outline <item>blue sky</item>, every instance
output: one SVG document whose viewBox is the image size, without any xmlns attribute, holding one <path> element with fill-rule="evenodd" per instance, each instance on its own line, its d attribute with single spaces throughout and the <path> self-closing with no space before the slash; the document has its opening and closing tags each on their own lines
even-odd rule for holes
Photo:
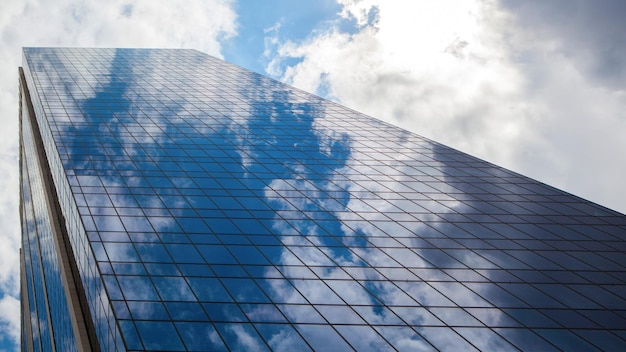
<svg viewBox="0 0 626 352">
<path fill-rule="evenodd" d="M 276 35 L 280 43 L 286 40 L 295 40 L 300 41 L 304 40 L 315 31 L 323 31 L 330 25 L 336 24 L 337 14 L 341 10 L 341 6 L 334 0 L 307 1 L 307 6 L 302 6 L 302 2 L 283 0 L 277 0 L 269 2 L 249 1 L 242 1 L 234 3 L 234 8 L 237 14 L 238 36 L 232 40 L 224 43 L 222 53 L 228 61 L 260 73 L 265 73 L 265 68 L 270 59 L 264 54 L 266 50 L 274 47 L 267 38 L 272 34 Z M 349 25 L 344 25 L 345 29 L 350 30 Z"/>
<path fill-rule="evenodd" d="M 374 0 L 243 1 L 215 0 L 112 0 L 107 2 L 86 0 L 0 0 L 0 179 L 0 320 L 0 351 L 14 351 L 19 330 L 18 273 L 19 234 L 17 160 L 18 141 L 17 106 L 17 75 L 21 46 L 179 47 L 194 48 L 334 100 L 350 107 L 614 209 L 626 213 L 626 187 L 623 181 L 626 170 L 626 137 L 626 71 L 625 2 L 618 0 L 579 1 L 447 0 L 394 1 Z"/>
</svg>

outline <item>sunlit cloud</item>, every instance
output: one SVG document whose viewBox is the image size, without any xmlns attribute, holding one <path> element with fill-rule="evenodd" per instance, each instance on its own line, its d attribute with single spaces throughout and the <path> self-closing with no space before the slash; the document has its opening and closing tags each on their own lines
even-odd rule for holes
<svg viewBox="0 0 626 352">
<path fill-rule="evenodd" d="M 623 200 L 626 189 L 620 178 L 626 171 L 626 162 L 612 157 L 608 150 L 626 150 L 626 141 L 617 131 L 626 130 L 624 81 L 615 79 L 626 72 L 619 60 L 605 61 L 617 56 L 623 46 L 619 26 L 602 25 L 586 34 L 592 23 L 605 21 L 598 15 L 610 12 L 611 6 L 605 0 L 599 8 L 566 8 L 570 15 L 583 18 L 581 23 L 562 17 L 554 24 L 547 14 L 558 12 L 554 4 L 520 4 L 487 0 L 398 2 L 345 0 L 337 21 L 352 20 L 359 30 L 349 34 L 336 25 L 313 34 L 304 41 L 288 41 L 274 49 L 274 58 L 267 66 L 268 72 L 297 86 L 330 97 L 358 110 L 574 193 L 618 210 L 626 211 Z M 605 73 L 613 67 L 616 76 Z"/>
</svg>

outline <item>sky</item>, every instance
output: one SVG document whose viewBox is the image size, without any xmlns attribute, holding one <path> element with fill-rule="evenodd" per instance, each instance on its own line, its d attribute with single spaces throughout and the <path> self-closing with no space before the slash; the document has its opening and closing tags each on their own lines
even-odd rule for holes
<svg viewBox="0 0 626 352">
<path fill-rule="evenodd" d="M 542 0 L 526 1 L 502 0 L 268 0 L 264 1 L 246 0 L 0 0 L 0 193 L 0 351 L 17 351 L 19 334 L 19 273 L 18 88 L 17 67 L 21 65 L 21 46 L 153 47 L 193 48 L 336 101 L 344 105 L 626 214 L 626 136 L 626 20 L 626 2 L 619 0 Z"/>
</svg>

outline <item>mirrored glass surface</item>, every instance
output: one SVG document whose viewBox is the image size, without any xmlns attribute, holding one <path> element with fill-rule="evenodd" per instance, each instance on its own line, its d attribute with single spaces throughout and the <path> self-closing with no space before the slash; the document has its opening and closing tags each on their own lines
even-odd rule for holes
<svg viewBox="0 0 626 352">
<path fill-rule="evenodd" d="M 617 350 L 626 348 L 626 222 L 625 216 L 339 105 L 192 50 L 26 48 L 25 59 L 49 158 L 63 212 L 73 216 L 71 240 L 92 312 L 106 305 L 106 315 L 95 323 L 101 341 L 110 334 L 118 338 L 127 350 L 423 350 Z"/>
</svg>

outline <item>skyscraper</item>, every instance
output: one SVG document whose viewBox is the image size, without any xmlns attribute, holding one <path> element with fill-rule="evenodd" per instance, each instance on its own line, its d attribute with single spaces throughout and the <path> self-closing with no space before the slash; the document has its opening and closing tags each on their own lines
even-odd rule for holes
<svg viewBox="0 0 626 352">
<path fill-rule="evenodd" d="M 297 89 L 193 50 L 25 48 L 20 78 L 22 269 L 22 342 L 24 350 L 194 350 L 437 351 L 506 350 L 626 350 L 626 216 Z"/>
</svg>

